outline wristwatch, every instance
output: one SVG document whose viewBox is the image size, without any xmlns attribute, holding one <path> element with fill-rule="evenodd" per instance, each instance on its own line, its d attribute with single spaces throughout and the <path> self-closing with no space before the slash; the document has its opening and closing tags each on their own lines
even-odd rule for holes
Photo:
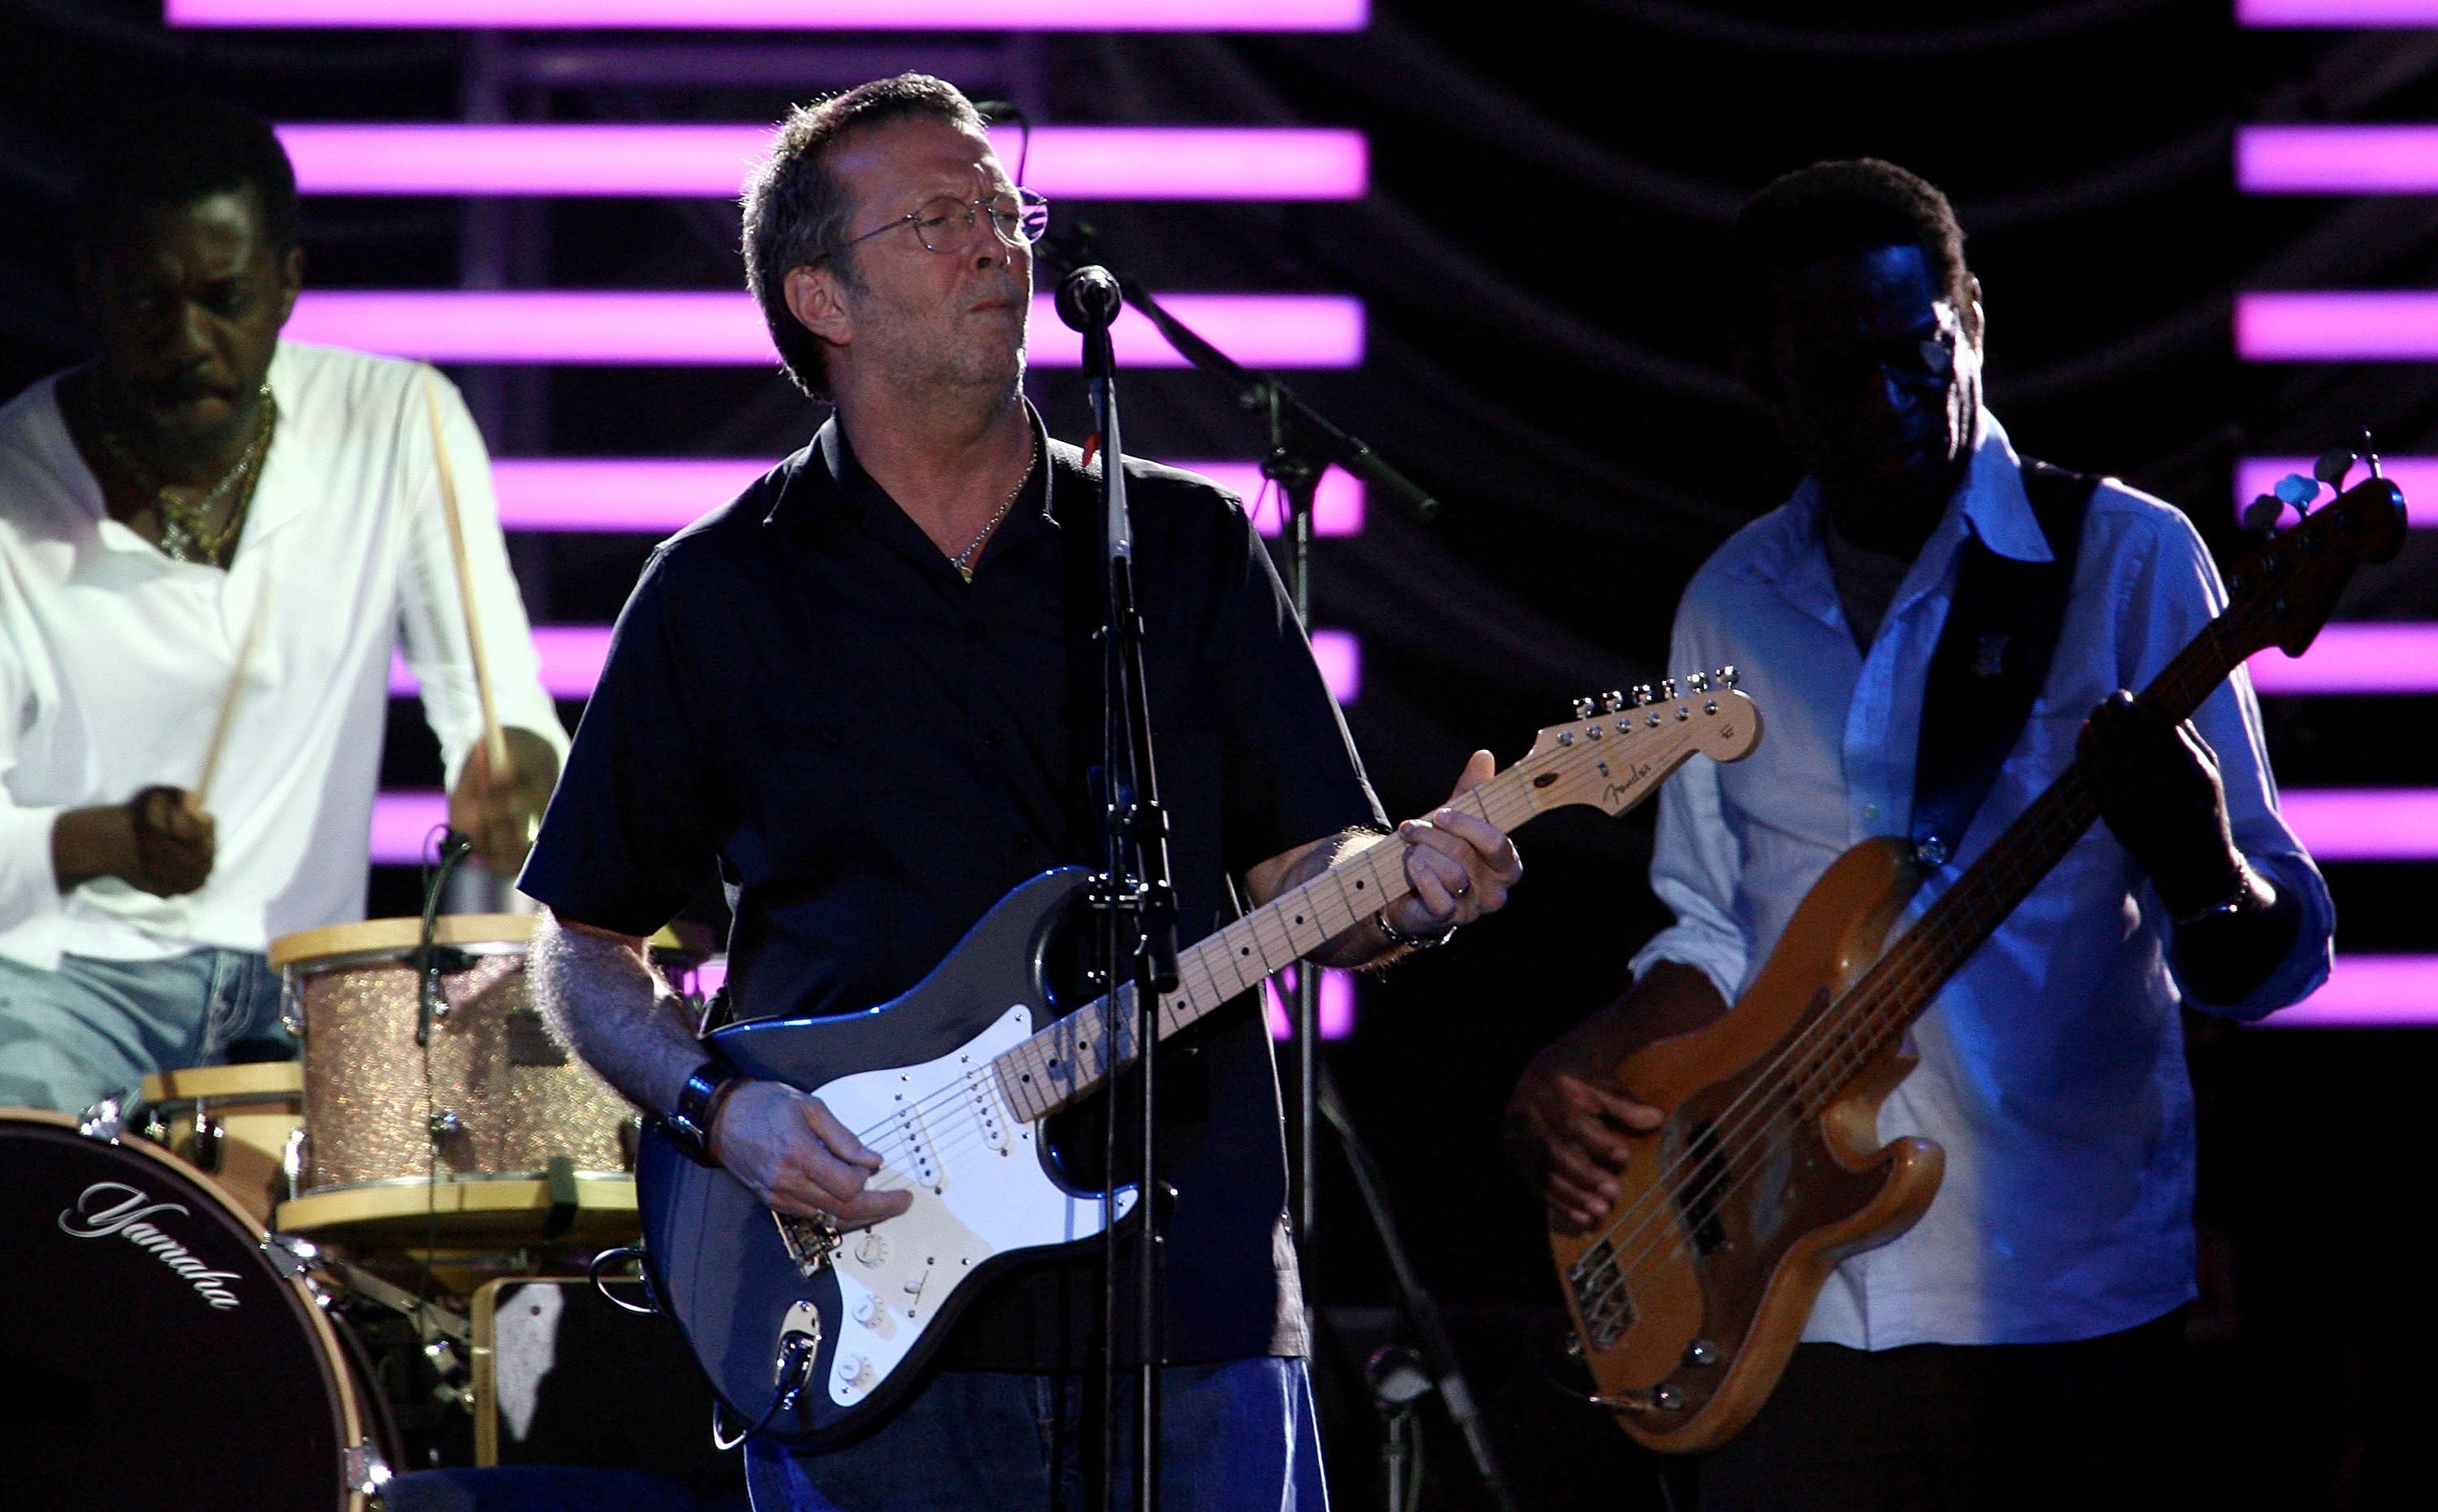
<svg viewBox="0 0 2438 1512">
<path fill-rule="evenodd" d="M 662 1117 L 662 1126 L 679 1150 L 694 1162 L 708 1167 L 717 1165 L 712 1147 L 713 1133 L 720 1107 L 745 1078 L 723 1061 L 716 1058 L 705 1061 L 689 1077 L 679 1094 L 676 1106 Z"/>
</svg>

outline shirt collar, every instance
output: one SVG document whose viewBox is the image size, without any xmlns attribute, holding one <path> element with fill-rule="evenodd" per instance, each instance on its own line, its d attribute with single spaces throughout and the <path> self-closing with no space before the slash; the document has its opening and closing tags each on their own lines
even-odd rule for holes
<svg viewBox="0 0 2438 1512">
<path fill-rule="evenodd" d="M 2019 561 L 2048 562 L 2054 557 L 2023 484 L 2021 461 L 2000 421 L 1985 408 L 1976 416 L 1976 436 L 1970 460 L 1944 516 L 1924 545 L 1918 557 L 1940 569 L 1969 530 L 1998 554 Z M 1800 607 L 1826 621 L 1831 618 L 1837 599 L 1823 543 L 1828 519 L 1816 479 L 1807 475 L 1785 502 L 1780 528 L 1771 533 L 1741 567 L 1740 574 L 1776 587 Z"/>
<path fill-rule="evenodd" d="M 766 525 L 806 523 L 847 509 L 862 515 L 875 502 L 897 506 L 862 467 L 835 413 L 822 426 L 805 448 L 784 465 L 785 475 L 776 498 L 765 517 Z M 1043 420 L 1029 399 L 1024 400 L 1027 419 L 1034 433 L 1035 456 L 1034 476 L 1048 480 L 1051 475 L 1050 445 Z M 1041 514 L 1046 524 L 1055 529 L 1051 485 L 1041 488 Z"/>
</svg>

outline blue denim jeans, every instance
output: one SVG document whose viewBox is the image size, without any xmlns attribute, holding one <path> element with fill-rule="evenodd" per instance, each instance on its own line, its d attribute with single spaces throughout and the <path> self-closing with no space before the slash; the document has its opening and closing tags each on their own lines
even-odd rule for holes
<svg viewBox="0 0 2438 1512">
<path fill-rule="evenodd" d="M 874 1435 L 834 1451 L 795 1453 L 774 1441 L 748 1445 L 747 1470 L 754 1512 L 1083 1512 L 1088 1503 L 1083 1448 L 1093 1428 L 1082 1409 L 1082 1377 L 944 1371 Z M 1162 1374 L 1162 1512 L 1326 1512 L 1327 1500 L 1308 1373 L 1300 1359 L 1262 1358 L 1213 1364 L 1167 1367 Z M 1132 1480 L 1122 1466 L 1121 1486 Z"/>
<path fill-rule="evenodd" d="M 0 1104 L 80 1112 L 104 1097 L 134 1094 L 146 1075 L 163 1069 L 221 1064 L 234 1045 L 293 1055 L 294 1043 L 280 1023 L 280 981 L 261 954 L 205 947 L 163 959 L 122 961 L 66 956 L 53 972 L 0 958 Z"/>
</svg>

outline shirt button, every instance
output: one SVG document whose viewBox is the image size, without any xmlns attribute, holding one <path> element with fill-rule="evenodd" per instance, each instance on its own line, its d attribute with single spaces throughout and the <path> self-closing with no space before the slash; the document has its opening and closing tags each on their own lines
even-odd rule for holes
<svg viewBox="0 0 2438 1512">
<path fill-rule="evenodd" d="M 1873 803 L 1864 805 L 1862 811 L 1864 820 L 1876 821 L 1880 817 L 1881 811 L 1879 805 Z"/>
</svg>

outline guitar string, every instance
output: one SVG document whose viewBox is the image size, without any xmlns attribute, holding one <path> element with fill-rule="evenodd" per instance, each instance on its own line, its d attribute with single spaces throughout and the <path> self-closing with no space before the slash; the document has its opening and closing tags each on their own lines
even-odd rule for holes
<svg viewBox="0 0 2438 1512">
<path fill-rule="evenodd" d="M 1190 948 L 1188 954 L 1207 954 L 1210 945 L 1240 931 L 1259 941 L 1260 926 L 1266 916 L 1272 923 L 1285 915 L 1287 905 L 1295 901 L 1295 893 L 1316 889 L 1321 883 L 1336 879 L 1343 886 L 1344 877 L 1357 868 L 1370 864 L 1378 846 L 1367 846 L 1361 851 L 1284 896 L 1246 916 L 1224 931 Z M 1057 1033 L 1060 1026 L 1072 1023 L 1086 1014 L 1082 1009 L 1051 1023 L 985 1064 L 994 1070 L 1041 1041 Z M 1528 756 L 1500 776 L 1522 780 L 1513 784 L 1528 811 L 1521 817 L 1528 819 L 1538 813 L 1540 806 L 1530 796 L 1529 782 L 1540 771 L 1526 772 Z M 964 1084 L 961 1080 L 906 1110 L 920 1116 L 928 1116 L 964 1095 Z M 1601 753 L 1597 747 L 1565 751 L 1545 758 L 1541 765 L 1544 769 L 1564 765 L 1581 766 L 1594 762 Z M 1272 967 L 1254 976 L 1235 992 L 1229 993 L 1219 987 L 1216 969 L 1204 972 L 1212 988 L 1225 993 L 1221 1001 L 1231 1000 L 1245 992 L 1250 991 L 1278 968 Z M 1080 1092 L 1069 1089 L 1062 1096 L 1061 1104 L 1090 1093 L 1106 1076 L 1106 1066 L 1096 1064 L 1083 1078 L 1090 1083 Z M 1485 796 L 1475 806 L 1485 811 L 1479 816 L 1493 823 L 1487 811 L 1491 798 L 1503 799 L 1507 794 L 1488 792 L 1499 782 L 1494 779 L 1462 797 Z M 869 1145 L 871 1140 L 899 1121 L 902 1113 L 893 1112 L 870 1129 L 857 1134 L 857 1137 Z M 1669 762 L 1692 742 L 1680 740 L 1670 744 L 1677 747 L 1651 757 L 1655 774 L 1658 764 Z M 1175 1010 L 1170 1007 L 1190 998 L 1190 993 L 1181 991 L 1163 999 L 1162 1016 L 1175 1016 Z M 1194 1016 L 1162 1030 L 1162 1040 L 1218 1006 L 1213 1004 L 1200 1010 Z M 1352 917 L 1346 928 L 1352 928 L 1373 910 L 1368 909 L 1356 910 L 1349 904 L 1346 908 Z M 1120 1046 L 1121 1067 L 1134 1059 L 1130 1043 Z M 1673 728 L 1662 727 L 1664 731 L 1688 733 L 1694 727 L 1688 722 Z M 1104 998 L 1105 994 L 1086 1005 L 1086 1010 L 1097 1010 Z M 1316 906 L 1305 910 L 1318 918 L 1328 911 Z M 1407 895 L 1404 890 L 1387 898 L 1389 905 Z M 1122 992 L 1131 995 L 1134 986 L 1127 983 Z M 1292 947 L 1292 930 L 1281 930 L 1288 936 L 1287 942 Z M 1645 760 L 1643 753 L 1635 752 L 1634 760 Z M 1230 969 L 1236 969 L 1232 958 L 1223 955 L 1218 958 L 1230 958 Z M 1264 948 L 1261 957 L 1265 962 L 1269 952 Z M 1088 1048 L 1090 1041 L 1084 1041 L 1080 1047 Z M 1405 851 L 1399 851 L 1398 856 L 1401 861 Z"/>
<path fill-rule="evenodd" d="M 867 1190 L 912 1189 L 877 1185 L 894 1164 L 919 1166 L 925 1140 L 906 1127 L 910 1116 L 926 1127 L 953 1105 L 968 1101 L 975 1081 L 961 1077 L 906 1110 L 895 1111 L 857 1137 L 884 1159 L 883 1166 L 866 1182 Z M 1606 753 L 1600 747 L 1587 742 L 1580 747 L 1563 747 L 1541 760 L 1539 769 L 1528 771 L 1528 755 L 1500 776 L 1519 780 L 1505 785 L 1495 780 L 1467 793 L 1485 820 L 1493 822 L 1489 810 L 1493 800 L 1505 800 L 1508 792 L 1492 790 L 1511 788 L 1523 811 L 1508 829 L 1517 828 L 1542 810 L 1530 784 L 1545 771 L 1569 766 L 1577 768 L 1599 765 Z M 1653 752 L 1633 750 L 1629 760 L 1652 764 L 1644 778 L 1644 793 L 1636 796 L 1636 805 L 1662 781 L 1700 747 L 1695 733 L 1701 727 L 1688 714 L 1672 725 L 1655 727 L 1659 731 L 1676 738 L 1662 742 L 1667 748 Z M 934 1167 L 966 1152 L 975 1139 L 988 1137 L 977 1109 L 963 1108 L 958 1125 L 948 1135 L 928 1140 Z M 1079 1013 L 1066 1016 L 977 1069 L 994 1073 L 980 1081 L 998 1096 L 998 1104 L 1008 1113 L 1010 1124 L 1032 1121 L 1017 1118 L 1001 1091 L 996 1074 L 1002 1062 L 1010 1061 L 1059 1028 L 1085 1015 Z M 1369 847 L 1309 883 L 1298 885 L 1298 892 L 1316 888 L 1321 882 L 1337 878 L 1343 891 L 1343 874 L 1372 860 L 1378 848 Z M 1260 922 L 1266 914 L 1274 924 L 1295 899 L 1292 892 L 1239 922 L 1255 926 L 1246 932 L 1258 941 Z M 1106 1079 L 1106 1066 L 1096 1064 L 1081 1080 L 1087 1083 L 1080 1094 L 1070 1087 L 1062 1097 L 1061 1105 L 1097 1089 Z M 1162 1017 L 1178 1017 L 1178 1006 L 1190 1006 L 1191 993 L 1181 991 L 1163 1001 Z M 1132 1034 L 1124 1034 L 1116 1059 L 1121 1069 L 1133 1061 Z M 1160 1030 L 1162 1040 L 1210 1011 L 1205 1007 L 1190 1018 L 1183 1018 Z M 1239 993 L 1225 993 L 1221 1001 L 1232 999 L 1272 974 L 1268 969 L 1255 976 Z M 1220 992 L 1215 968 L 1204 973 L 1213 991 Z M 1293 930 L 1283 928 L 1284 941 L 1292 954 Z M 1199 952 L 1211 942 L 1225 938 L 1226 932 L 1193 948 Z M 1367 914 L 1349 908 L 1354 925 Z M 1305 910 L 1318 918 L 1326 911 L 1316 906 Z M 1392 904 L 1407 894 L 1402 890 L 1387 900 Z M 1716 717 L 1716 708 L 1705 709 L 1705 717 Z M 900 1171 L 916 1186 L 923 1185 L 909 1172 Z M 1122 990 L 1127 998 L 1134 993 L 1132 983 Z M 887 1158 L 892 1151 L 903 1158 L 896 1163 Z M 1086 1008 L 1096 1008 L 1104 999 L 1096 998 Z M 1223 955 L 1238 972 L 1234 960 Z M 1269 952 L 1261 952 L 1265 964 Z M 1089 1048 L 1088 1039 L 1079 1047 Z M 1397 853 L 1400 863 L 1405 851 Z"/>
<path fill-rule="evenodd" d="M 1833 1007 L 1790 1039 L 1789 1049 L 1817 1028 L 1833 1025 L 1838 1036 L 1829 1060 L 1810 1059 L 1791 1084 L 1757 1078 L 1747 1093 L 1769 1091 L 1771 1105 L 1752 1111 L 1703 1158 L 1716 1154 L 1721 1169 L 1732 1169 L 1754 1152 L 1727 1150 L 1730 1141 L 1750 1141 L 1753 1123 L 1767 1120 L 1760 1161 L 1774 1155 L 1801 1122 L 1823 1113 L 1835 1095 L 1864 1070 L 1886 1034 L 1900 1030 L 1916 1013 L 1899 1011 L 1890 1023 L 1879 1022 L 1887 1010 L 1926 990 L 1933 993 L 1962 961 L 1940 958 L 1954 953 L 1958 934 L 1970 930 L 1977 921 L 1958 914 L 1986 915 L 1995 907 L 1989 894 L 2022 888 L 1998 916 L 2001 920 L 2062 856 L 2062 848 L 2027 880 L 2021 880 L 2022 863 L 2007 859 L 1979 886 L 1965 878 Z M 2023 840 L 2064 838 L 2068 849 L 2096 817 L 2080 786 L 2078 769 L 2072 766 L 1992 845 L 1989 855 L 2016 850 L 2016 830 L 2023 831 Z M 1616 1263 L 1619 1280 L 1592 1293 L 1603 1302 L 1640 1270 L 1658 1244 L 1673 1236 L 1677 1241 L 1669 1258 L 1684 1248 L 1687 1235 L 1672 1222 L 1642 1249 Z M 1655 1195 L 1673 1196 L 1680 1209 L 1710 1202 L 1719 1175 L 1707 1174 L 1694 1190 L 1680 1195 L 1663 1184 L 1635 1204 L 1637 1208 Z M 2200 669 L 2173 663 L 2156 681 L 2171 705 L 2189 697 L 2187 674 Z M 1639 1239 L 1651 1224 L 1648 1217 L 1626 1240 Z M 1852 1035 L 1849 1027 L 1857 1020 L 1866 1022 L 1866 1033 Z M 2063 835 L 2043 834 L 2064 819 Z M 1783 1117 L 1790 1107 L 1798 1115 L 1793 1124 Z M 1743 1166 L 1744 1176 L 1758 1170 L 1758 1162 Z M 1988 934 L 1982 930 L 1970 942 L 1973 949 Z M 1948 899 L 1961 900 L 1957 907 L 1945 908 Z M 1667 1174 L 1671 1181 L 1684 1161 Z"/>
<path fill-rule="evenodd" d="M 1593 1245 L 1610 1243 L 1613 1280 L 1577 1298 L 1585 1305 L 1609 1300 L 1620 1286 L 1630 1291 L 1659 1244 L 1675 1239 L 1662 1264 L 1686 1249 L 1690 1236 L 1674 1222 L 1632 1256 L 1617 1257 L 1618 1233 L 1638 1209 L 1651 1208 L 1622 1242 L 1639 1240 L 1670 1204 L 1681 1209 L 1711 1202 L 1719 1175 L 1705 1173 L 1693 1192 L 1679 1195 L 1671 1184 L 1693 1160 L 1737 1173 L 1714 1200 L 1723 1202 L 1782 1148 L 1801 1123 L 1824 1113 L 1832 1097 L 1866 1068 L 1885 1034 L 1900 1029 L 1916 1013 L 1899 1012 L 1888 1025 L 1877 1023 L 1888 1009 L 1927 989 L 1932 993 L 1963 961 L 1940 961 L 1954 946 L 1958 915 L 1988 910 L 1992 885 L 1974 886 L 1969 873 L 1861 980 L 1817 1019 L 1798 1030 L 1719 1118 L 1739 1117 L 1738 1126 L 1705 1151 L 1689 1147 Z M 2250 620 L 2253 605 L 2251 600 L 2216 618 L 2154 680 L 2151 692 L 2184 718 L 2229 674 L 2235 660 L 2227 644 L 2233 631 Z M 2090 805 L 2074 765 L 2008 828 L 2023 828 L 2029 841 L 2058 819 L 2072 819 L 2067 848 L 2095 818 L 2095 808 L 2077 817 L 2073 812 Z M 1827 1061 L 1809 1054 L 1791 1084 L 1776 1079 L 1786 1063 L 1833 1023 L 1838 1038 Z M 1987 877 L 2011 891 L 2021 866 L 2010 857 Z M 2027 881 L 2004 911 L 2008 912 L 2063 857 L 2062 850 Z M 1992 845 L 1991 853 L 2014 849 L 2010 833 Z M 1764 1126 L 1759 1151 L 1750 1149 L 1755 1123 Z M 1849 1034 L 1850 1024 L 1864 1023 L 1864 1034 Z M 2197 692 L 2192 683 L 2203 672 L 2209 675 Z M 1798 1115 L 1792 1123 L 1783 1116 L 1791 1108 Z M 1747 1146 L 1731 1152 L 1730 1141 Z M 1899 964 L 1899 956 L 1917 958 Z"/>
<path fill-rule="evenodd" d="M 2154 679 L 2155 685 L 2165 694 L 2166 703 L 2183 708 L 2187 714 L 2200 697 L 2190 689 L 2190 675 L 2203 670 L 2198 663 L 2204 649 L 2224 652 L 2223 636 L 2218 637 L 2218 644 L 2205 648 L 2201 643 L 2230 620 L 2238 618 L 2232 607 L 2228 614 L 2221 616 L 2196 638 L 2195 642 Z M 1741 1095 L 1718 1116 L 1721 1120 L 1735 1116 L 1745 1101 L 1754 1097 L 1766 1095 L 1770 1089 L 1770 1080 L 1795 1051 L 1805 1048 L 1802 1042 L 1819 1028 L 1859 996 L 1872 973 L 1865 973 L 1865 981 L 1858 981 L 1829 1012 L 1825 1013 L 1790 1038 L 1773 1063 L 1755 1077 Z M 1672 1183 L 1700 1152 L 1688 1150 L 1665 1170 L 1655 1185 L 1633 1204 L 1587 1250 L 1602 1242 L 1610 1242 L 1614 1247 L 1618 1230 L 1640 1210 L 1659 1196 L 1674 1196 Z M 1637 1238 L 1665 1208 L 1661 1208 L 1648 1215 L 1626 1239 L 1628 1242 Z M 2020 827 L 2032 820 L 2042 802 L 2037 800 L 2009 830 Z M 1925 919 L 1898 942 L 1897 950 L 1907 948 L 1913 935 L 1932 921 Z M 2225 670 L 2217 670 L 2202 689 L 2203 694 L 2225 677 Z M 1744 1124 L 1748 1128 L 1753 1116 L 1776 1116 L 1776 1109 L 1759 1110 L 1747 1117 Z M 1991 849 L 1995 852 L 2007 845 L 2007 836 L 2003 836 Z M 1953 896 L 1965 892 L 1965 886 L 1961 882 L 1949 895 Z M 1865 1005 L 1854 1001 L 1854 1010 L 1859 1012 Z M 2232 664 L 2230 658 L 2218 665 L 2222 669 Z M 2185 666 L 2187 659 L 2195 660 L 2196 665 Z"/>
</svg>

